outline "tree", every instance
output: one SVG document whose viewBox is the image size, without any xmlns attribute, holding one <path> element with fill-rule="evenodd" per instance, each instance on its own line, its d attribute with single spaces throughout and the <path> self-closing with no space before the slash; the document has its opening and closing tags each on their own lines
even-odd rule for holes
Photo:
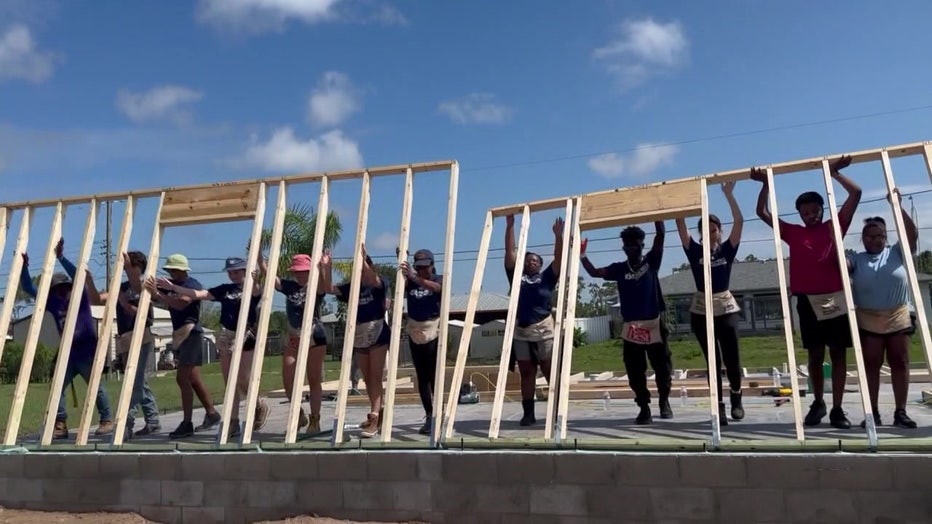
<svg viewBox="0 0 932 524">
<path fill-rule="evenodd" d="M 751 262 L 760 260 L 752 253 L 749 253 L 744 259 L 745 262 Z"/>
<path fill-rule="evenodd" d="M 204 327 L 216 331 L 220 329 L 220 307 L 217 303 L 206 301 L 200 301 L 200 324 Z"/>
<path fill-rule="evenodd" d="M 916 258 L 916 271 L 922 273 L 932 273 L 932 251 L 926 250 L 919 253 Z"/>
<path fill-rule="evenodd" d="M 278 270 L 279 275 L 286 274 L 292 257 L 297 254 L 312 255 L 317 224 L 317 215 L 313 208 L 305 204 L 294 204 L 286 211 Z M 323 245 L 324 249 L 331 249 L 339 242 L 342 232 L 342 225 L 338 216 L 333 210 L 327 213 Z M 270 248 L 272 236 L 272 229 L 266 229 L 262 231 L 260 245 L 264 253 Z"/>
<path fill-rule="evenodd" d="M 583 317 L 598 316 L 608 314 L 609 304 L 617 300 L 618 296 L 617 283 L 612 281 L 598 282 L 585 282 L 581 276 L 578 281 L 578 288 L 576 312 L 577 317 Z M 583 291 L 585 289 L 585 299 Z"/>
</svg>

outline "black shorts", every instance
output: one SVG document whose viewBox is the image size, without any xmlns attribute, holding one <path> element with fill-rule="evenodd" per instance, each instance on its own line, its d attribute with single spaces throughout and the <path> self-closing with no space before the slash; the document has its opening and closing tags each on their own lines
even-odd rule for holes
<svg viewBox="0 0 932 524">
<path fill-rule="evenodd" d="M 179 366 L 201 366 L 203 362 L 203 357 L 204 339 L 203 332 L 199 331 L 191 331 L 188 337 L 177 347 L 173 348 L 177 362 Z"/>
<path fill-rule="evenodd" d="M 889 333 L 876 333 L 863 329 L 859 329 L 861 336 L 867 336 L 885 338 L 897 335 L 905 335 L 910 336 L 914 334 L 916 330 L 916 315 L 911 313 L 910 316 L 911 326 L 907 328 Z"/>
<path fill-rule="evenodd" d="M 848 314 L 824 320 L 818 320 L 807 296 L 798 293 L 796 307 L 799 319 L 799 330 L 803 347 L 808 350 L 828 348 L 849 348 L 853 346 L 849 323 Z"/>
</svg>

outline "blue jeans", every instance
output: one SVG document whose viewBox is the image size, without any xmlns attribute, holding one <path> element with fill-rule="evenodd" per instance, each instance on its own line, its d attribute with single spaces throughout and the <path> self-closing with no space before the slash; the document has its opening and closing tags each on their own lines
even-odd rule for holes
<svg viewBox="0 0 932 524">
<path fill-rule="evenodd" d="M 84 355 L 76 356 L 72 355 L 67 365 L 57 413 L 56 421 L 67 421 L 67 414 L 65 406 L 65 392 L 72 383 L 75 378 L 79 375 L 84 378 L 85 382 L 89 382 L 90 373 L 93 362 L 93 355 L 83 356 Z M 100 421 L 113 421 L 108 395 L 101 382 L 97 391 L 96 406 L 100 416 Z"/>
<path fill-rule="evenodd" d="M 146 425 L 151 426 L 159 426 L 159 410 L 154 395 L 147 382 L 146 375 L 146 369 L 149 362 L 149 358 L 154 349 L 154 342 L 149 342 L 141 345 L 130 404 L 130 408 L 127 418 L 126 427 L 132 430 L 134 425 L 135 409 L 137 405 L 141 408 Z"/>
</svg>

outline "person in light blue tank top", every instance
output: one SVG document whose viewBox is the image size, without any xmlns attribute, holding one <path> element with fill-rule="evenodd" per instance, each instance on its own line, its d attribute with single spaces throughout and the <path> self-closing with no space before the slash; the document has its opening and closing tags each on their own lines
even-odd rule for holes
<svg viewBox="0 0 932 524">
<path fill-rule="evenodd" d="M 910 294 L 908 277 L 904 262 L 905 247 L 902 239 L 892 246 L 887 246 L 887 228 L 884 218 L 872 217 L 865 220 L 861 236 L 865 250 L 847 258 L 859 328 L 869 395 L 873 409 L 874 425 L 881 425 L 878 403 L 880 372 L 885 357 L 890 368 L 895 402 L 894 426 L 914 429 L 917 425 L 906 413 L 905 407 L 909 385 L 909 362 L 908 353 L 911 335 L 915 330 L 916 317 Z M 918 235 L 916 226 L 905 209 L 901 209 L 909 250 L 908 255 L 915 251 Z"/>
</svg>

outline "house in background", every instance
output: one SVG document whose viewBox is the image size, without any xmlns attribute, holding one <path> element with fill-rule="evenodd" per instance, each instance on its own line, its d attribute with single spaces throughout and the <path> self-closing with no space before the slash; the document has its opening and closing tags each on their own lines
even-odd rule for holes
<svg viewBox="0 0 932 524">
<path fill-rule="evenodd" d="M 736 261 L 732 268 L 730 288 L 741 308 L 739 315 L 739 330 L 745 335 L 779 335 L 783 329 L 783 319 L 776 260 L 766 261 Z M 690 319 L 689 308 L 696 289 L 692 274 L 689 269 L 675 271 L 659 280 L 668 308 L 671 332 L 679 334 L 690 333 Z M 918 277 L 924 300 L 927 318 L 932 322 L 932 275 L 920 273 Z M 791 327 L 795 330 L 798 323 L 798 316 L 796 312 L 796 298 L 790 296 Z M 613 317 L 620 320 L 617 303 L 611 306 Z M 789 286 L 789 263 L 787 259 L 784 263 Z"/>
</svg>

